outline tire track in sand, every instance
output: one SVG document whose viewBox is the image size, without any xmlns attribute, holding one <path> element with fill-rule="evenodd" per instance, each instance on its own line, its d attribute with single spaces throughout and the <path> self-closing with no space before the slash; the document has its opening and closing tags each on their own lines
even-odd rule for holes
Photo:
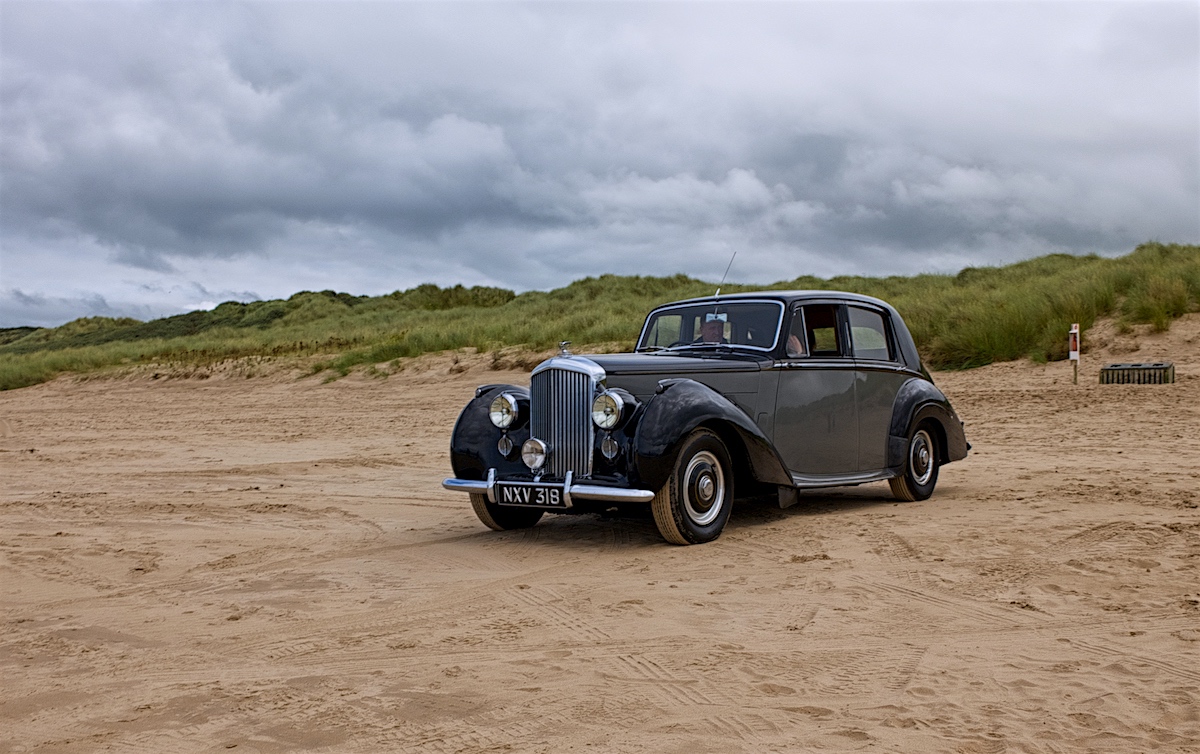
<svg viewBox="0 0 1200 754">
<path fill-rule="evenodd" d="M 520 584 L 516 588 L 508 592 L 508 596 L 521 607 L 534 609 L 536 618 L 548 620 L 555 625 L 564 630 L 573 638 L 582 637 L 594 642 L 602 642 L 611 640 L 610 635 L 594 625 L 577 611 L 564 607 L 565 601 L 561 595 L 549 587 Z"/>
</svg>

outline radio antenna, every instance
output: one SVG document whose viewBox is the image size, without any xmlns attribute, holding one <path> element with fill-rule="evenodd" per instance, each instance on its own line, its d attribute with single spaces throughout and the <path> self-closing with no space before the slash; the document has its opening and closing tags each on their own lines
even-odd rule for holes
<svg viewBox="0 0 1200 754">
<path fill-rule="evenodd" d="M 721 280 L 716 290 L 714 297 L 719 298 L 721 287 L 725 281 L 738 251 L 734 251 Z"/>
</svg>

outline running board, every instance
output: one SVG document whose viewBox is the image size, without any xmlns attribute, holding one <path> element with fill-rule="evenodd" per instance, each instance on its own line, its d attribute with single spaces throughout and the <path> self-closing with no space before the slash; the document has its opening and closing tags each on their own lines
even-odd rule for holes
<svg viewBox="0 0 1200 754">
<path fill-rule="evenodd" d="M 881 471 L 864 474 L 820 476 L 807 476 L 791 474 L 794 486 L 781 485 L 777 487 L 779 508 L 785 509 L 799 502 L 799 491 L 805 489 L 814 489 L 855 485 L 890 479 L 896 476 L 897 471 L 886 469 Z"/>
<path fill-rule="evenodd" d="M 897 476 L 897 471 L 890 469 L 863 473 L 839 475 L 806 476 L 792 473 L 793 486 L 797 489 L 811 489 L 844 486 L 849 486 L 887 480 Z"/>
</svg>

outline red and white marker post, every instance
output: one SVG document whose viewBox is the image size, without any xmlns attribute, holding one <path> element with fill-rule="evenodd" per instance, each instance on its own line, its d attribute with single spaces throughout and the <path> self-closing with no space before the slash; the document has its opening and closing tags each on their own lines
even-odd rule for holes
<svg viewBox="0 0 1200 754">
<path fill-rule="evenodd" d="M 1078 323 L 1074 323 L 1070 328 L 1068 341 L 1069 358 L 1073 364 L 1073 384 L 1078 384 L 1078 372 L 1080 357 L 1080 327 Z"/>
</svg>

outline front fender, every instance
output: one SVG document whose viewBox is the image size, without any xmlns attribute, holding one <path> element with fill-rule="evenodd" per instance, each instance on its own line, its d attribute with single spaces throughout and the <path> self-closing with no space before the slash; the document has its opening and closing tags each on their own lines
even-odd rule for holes
<svg viewBox="0 0 1200 754">
<path fill-rule="evenodd" d="M 488 469 L 494 468 L 501 472 L 520 473 L 528 471 L 520 459 L 520 447 L 529 437 L 529 389 L 510 385 L 488 385 L 477 389 L 475 398 L 470 401 L 459 415 L 452 434 L 450 452 L 452 469 L 457 478 L 480 480 L 487 478 Z M 515 450 L 511 458 L 503 457 L 496 445 L 504 432 L 491 423 L 489 411 L 492 400 L 502 392 L 512 393 L 525 410 L 514 426 L 507 432 L 513 442 Z"/>
<path fill-rule="evenodd" d="M 927 420 L 933 420 L 940 430 L 940 462 L 947 463 L 965 458 L 969 447 L 966 441 L 962 423 L 945 395 L 931 381 L 914 377 L 903 384 L 898 392 L 893 405 L 892 419 L 889 430 L 888 463 L 889 468 L 902 469 L 906 461 L 908 438 L 913 427 Z"/>
<path fill-rule="evenodd" d="M 708 386 L 690 379 L 661 380 L 657 393 L 645 405 L 634 440 L 634 447 L 638 477 L 648 489 L 660 489 L 673 470 L 681 443 L 691 432 L 702 425 L 709 427 L 721 435 L 734 459 L 743 454 L 755 479 L 769 484 L 792 485 L 792 479 L 774 446 L 757 425 L 739 408 L 728 399 Z"/>
</svg>

